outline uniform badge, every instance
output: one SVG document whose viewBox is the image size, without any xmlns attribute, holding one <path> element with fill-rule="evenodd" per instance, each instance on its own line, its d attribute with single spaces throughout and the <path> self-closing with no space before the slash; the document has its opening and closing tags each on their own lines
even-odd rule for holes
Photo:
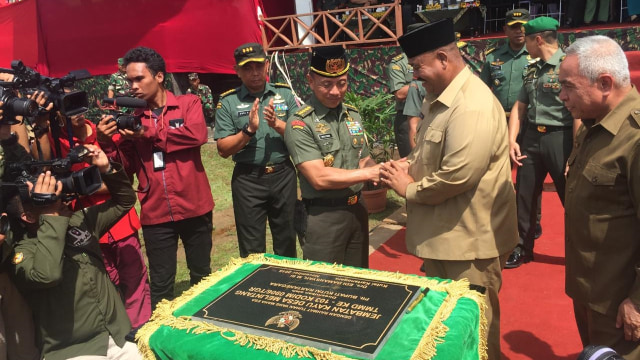
<svg viewBox="0 0 640 360">
<path fill-rule="evenodd" d="M 497 79 L 494 80 L 494 85 L 497 86 L 501 85 L 500 84 L 500 81 Z"/>
<path fill-rule="evenodd" d="M 332 154 L 328 154 L 323 158 L 324 166 L 327 167 L 332 167 L 334 163 L 334 157 Z"/>
<path fill-rule="evenodd" d="M 401 67 L 397 65 L 392 65 L 392 70 L 401 70 Z"/>
<path fill-rule="evenodd" d="M 328 133 L 326 132 L 330 131 L 330 128 L 327 124 L 321 123 L 317 123 L 315 129 L 315 131 L 320 133 L 323 134 Z"/>
<path fill-rule="evenodd" d="M 326 61 L 326 67 L 325 67 L 328 73 L 338 73 L 345 69 L 346 65 L 344 59 L 340 58 L 341 59 L 330 59 Z"/>
<path fill-rule="evenodd" d="M 247 103 L 244 103 L 236 106 L 238 107 L 236 108 L 241 109 L 247 108 L 251 106 L 253 106 Z"/>
<path fill-rule="evenodd" d="M 19 252 L 15 254 L 12 260 L 12 262 L 15 266 L 16 265 L 20 263 L 24 260 L 24 254 L 21 252 Z"/>
<path fill-rule="evenodd" d="M 358 139 L 354 137 L 352 143 L 353 141 L 353 145 L 356 146 L 358 145 Z"/>
<path fill-rule="evenodd" d="M 363 135 L 364 133 L 363 129 L 358 121 L 353 121 L 353 119 L 350 120 L 352 121 L 347 121 L 345 122 L 351 136 Z"/>
<path fill-rule="evenodd" d="M 299 120 L 293 120 L 291 123 L 291 127 L 294 129 L 303 129 L 306 125 L 303 121 Z"/>
</svg>

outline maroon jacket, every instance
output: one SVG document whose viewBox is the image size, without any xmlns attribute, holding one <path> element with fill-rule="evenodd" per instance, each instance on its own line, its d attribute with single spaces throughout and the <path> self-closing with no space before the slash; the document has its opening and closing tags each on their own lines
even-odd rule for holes
<svg viewBox="0 0 640 360">
<path fill-rule="evenodd" d="M 138 190 L 142 191 L 148 187 L 147 191 L 138 193 L 141 206 L 141 225 L 151 225 L 186 219 L 202 215 L 212 210 L 214 206 L 210 185 L 202 163 L 200 151 L 201 146 L 207 142 L 207 130 L 200 100 L 197 96 L 189 94 L 177 96 L 166 90 L 166 105 L 161 116 L 156 117 L 149 109 L 135 111 L 141 116 L 144 134 L 141 138 L 122 140 L 116 135 L 113 142 L 100 145 L 110 158 L 122 162 L 128 174 L 136 174 L 139 184 Z M 154 170 L 154 152 L 163 152 L 165 170 Z M 117 143 L 119 151 L 115 152 Z"/>
</svg>

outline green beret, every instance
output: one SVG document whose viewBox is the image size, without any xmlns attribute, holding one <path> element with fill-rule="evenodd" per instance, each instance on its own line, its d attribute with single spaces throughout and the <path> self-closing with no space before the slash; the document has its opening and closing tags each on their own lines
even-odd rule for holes
<svg viewBox="0 0 640 360">
<path fill-rule="evenodd" d="M 545 31 L 557 31 L 559 27 L 559 24 L 557 20 L 549 17 L 541 16 L 527 22 L 523 26 L 525 30 L 525 35 L 529 35 Z"/>
<path fill-rule="evenodd" d="M 120 66 L 124 65 L 124 59 L 122 58 L 118 58 L 117 62 L 119 66 L 120 64 Z"/>
</svg>

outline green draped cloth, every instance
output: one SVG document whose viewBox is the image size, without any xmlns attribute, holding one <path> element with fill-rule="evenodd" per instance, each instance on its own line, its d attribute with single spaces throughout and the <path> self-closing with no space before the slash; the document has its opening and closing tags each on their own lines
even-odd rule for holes
<svg viewBox="0 0 640 360">
<path fill-rule="evenodd" d="M 484 296 L 470 289 L 467 280 L 457 281 L 349 267 L 339 265 L 307 261 L 262 254 L 255 254 L 243 259 L 234 259 L 225 267 L 214 273 L 173 301 L 164 301 L 159 304 L 150 321 L 138 331 L 136 337 L 139 348 L 146 359 L 201 359 L 205 360 L 232 359 L 271 360 L 294 359 L 363 359 L 355 356 L 317 349 L 306 345 L 298 345 L 275 338 L 244 333 L 238 330 L 223 328 L 210 322 L 194 320 L 191 316 L 264 264 L 379 281 L 386 281 L 429 288 L 427 296 L 401 318 L 397 326 L 375 358 L 377 360 L 424 359 L 486 359 L 486 325 Z"/>
</svg>

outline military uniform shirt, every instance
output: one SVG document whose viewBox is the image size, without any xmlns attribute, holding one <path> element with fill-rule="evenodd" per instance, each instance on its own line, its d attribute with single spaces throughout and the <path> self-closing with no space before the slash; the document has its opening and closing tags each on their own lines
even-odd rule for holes
<svg viewBox="0 0 640 360">
<path fill-rule="evenodd" d="M 585 119 L 577 134 L 574 148 L 568 160 L 569 169 L 566 184 L 565 201 L 566 293 L 578 303 L 586 304 L 595 311 L 612 316 L 616 314 L 620 303 L 628 296 L 636 306 L 640 306 L 640 276 L 638 266 L 640 258 L 640 95 L 635 86 L 617 106 L 598 123 Z"/>
<path fill-rule="evenodd" d="M 359 160 L 369 156 L 369 151 L 365 141 L 361 118 L 355 107 L 344 104 L 335 109 L 330 109 L 324 106 L 312 95 L 307 105 L 301 109 L 289 119 L 285 132 L 285 141 L 290 154 L 295 165 L 312 160 L 323 160 L 325 166 L 346 169 L 359 169 Z M 321 190 L 316 190 L 300 172 L 299 175 L 302 197 L 306 199 L 321 198 L 337 198 L 351 196 L 362 189 L 363 184 L 359 183 L 343 189 Z"/>
<path fill-rule="evenodd" d="M 523 85 L 523 78 L 530 60 L 530 57 L 525 47 L 516 52 L 510 48 L 508 43 L 493 51 L 487 52 L 485 62 L 479 77 L 492 89 L 494 94 L 499 100 L 506 112 L 510 112 L 518 96 Z"/>
<path fill-rule="evenodd" d="M 245 147 L 233 155 L 233 160 L 238 163 L 261 166 L 281 163 L 288 158 L 288 153 L 282 137 L 275 129 L 271 128 L 263 117 L 264 108 L 269 104 L 270 98 L 274 99 L 275 114 L 279 120 L 285 121 L 299 109 L 289 86 L 279 84 L 271 84 L 267 83 L 264 92 L 260 94 L 251 94 L 244 84 L 237 88 L 222 94 L 217 106 L 214 135 L 215 140 L 233 135 L 241 131 L 244 125 L 249 123 L 249 114 L 257 95 L 260 99 L 259 115 L 260 119 L 260 125 L 256 133 Z"/>
<path fill-rule="evenodd" d="M 206 119 L 214 119 L 215 113 L 215 107 L 213 102 L 213 98 L 211 90 L 207 85 L 199 84 L 197 89 L 195 90 L 190 87 L 187 91 L 187 93 L 194 94 L 200 97 L 202 104 L 204 114 Z"/>
<path fill-rule="evenodd" d="M 124 74 L 117 72 L 110 76 L 108 89 L 114 92 L 115 96 L 128 96 L 130 91 L 130 85 L 126 78 L 126 74 Z"/>
<path fill-rule="evenodd" d="M 565 56 L 564 52 L 559 48 L 547 62 L 538 61 L 529 65 L 524 78 L 524 84 L 520 92 L 518 100 L 523 103 L 528 105 L 527 119 L 530 125 L 561 126 L 569 127 L 573 125 L 573 119 L 570 113 L 559 98 L 559 94 L 561 90 L 561 85 L 558 80 L 559 68 L 561 62 Z"/>
<path fill-rule="evenodd" d="M 413 69 L 409 65 L 406 55 L 403 53 L 393 58 L 387 68 L 387 74 L 389 82 L 388 85 L 392 93 L 398 90 L 412 81 L 413 77 Z M 396 101 L 396 110 L 402 111 L 404 107 L 404 101 Z"/>
<path fill-rule="evenodd" d="M 426 91 L 422 85 L 422 82 L 417 80 L 413 80 L 410 84 L 403 110 L 403 115 L 413 117 L 421 117 L 421 111 L 422 103 L 426 94 Z"/>
</svg>

